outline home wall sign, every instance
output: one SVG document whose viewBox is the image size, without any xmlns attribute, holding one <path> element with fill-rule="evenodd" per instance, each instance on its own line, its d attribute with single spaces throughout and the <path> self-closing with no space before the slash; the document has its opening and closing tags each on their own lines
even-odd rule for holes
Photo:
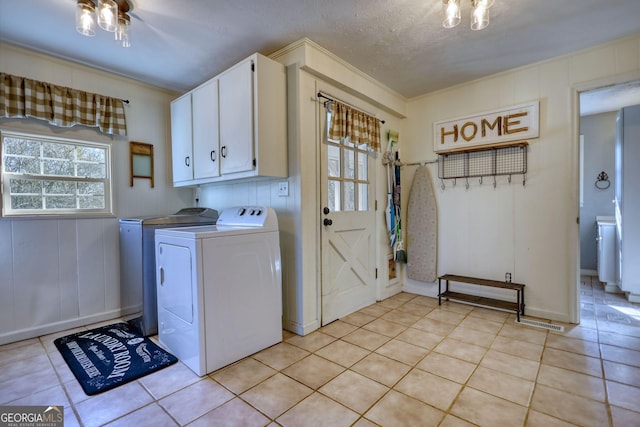
<svg viewBox="0 0 640 427">
<path fill-rule="evenodd" d="M 434 123 L 434 152 L 439 153 L 486 146 L 497 146 L 507 142 L 536 138 L 539 136 L 539 101 L 513 106 L 469 116 Z"/>
</svg>

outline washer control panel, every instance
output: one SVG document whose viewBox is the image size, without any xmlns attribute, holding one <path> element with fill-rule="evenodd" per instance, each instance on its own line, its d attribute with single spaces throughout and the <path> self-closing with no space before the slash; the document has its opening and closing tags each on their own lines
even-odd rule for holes
<svg viewBox="0 0 640 427">
<path fill-rule="evenodd" d="M 256 227 L 260 227 L 264 226 L 268 215 L 268 209 L 262 206 L 240 206 L 224 209 L 218 218 L 217 225 Z"/>
</svg>

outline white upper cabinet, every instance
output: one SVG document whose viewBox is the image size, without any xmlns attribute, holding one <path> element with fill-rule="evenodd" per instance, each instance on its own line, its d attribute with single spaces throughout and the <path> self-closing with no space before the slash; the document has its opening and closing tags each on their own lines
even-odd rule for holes
<svg viewBox="0 0 640 427">
<path fill-rule="evenodd" d="M 218 97 L 218 80 L 213 79 L 193 90 L 192 95 L 193 150 L 194 160 L 194 167 L 193 178 L 196 179 L 215 177 L 219 176 L 220 172 L 219 161 L 219 130 Z"/>
<path fill-rule="evenodd" d="M 221 124 L 220 129 L 220 144 L 222 160 L 222 173 L 226 174 L 253 170 L 254 153 L 253 146 L 254 123 L 253 102 L 253 81 L 252 60 L 246 60 L 220 75 L 220 91 L 219 95 Z"/>
<path fill-rule="evenodd" d="M 174 186 L 193 180 L 193 160 L 192 137 L 191 108 L 191 94 L 187 93 L 171 103 L 171 126 L 172 148 L 172 162 Z"/>
<path fill-rule="evenodd" d="M 219 176 L 219 140 L 218 91 L 218 83 L 217 79 L 213 79 L 175 100 L 171 104 L 172 165 L 174 186 L 180 186 L 191 185 L 196 179 L 206 179 Z"/>
<path fill-rule="evenodd" d="M 283 65 L 259 54 L 254 54 L 183 96 L 172 102 L 172 142 L 174 186 L 183 186 L 239 179 L 262 177 L 287 177 L 286 84 L 286 72 Z M 190 99 L 189 119 L 184 118 L 188 109 L 182 105 L 186 96 Z M 190 175 L 183 170 L 190 163 L 194 166 Z M 186 131 L 187 124 L 191 125 L 190 131 Z M 186 140 L 191 142 L 189 151 Z"/>
</svg>

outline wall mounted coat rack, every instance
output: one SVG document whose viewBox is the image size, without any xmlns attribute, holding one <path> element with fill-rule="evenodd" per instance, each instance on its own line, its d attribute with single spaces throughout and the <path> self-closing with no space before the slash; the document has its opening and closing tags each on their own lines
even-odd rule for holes
<svg viewBox="0 0 640 427">
<path fill-rule="evenodd" d="M 525 185 L 525 178 L 527 170 L 527 156 L 528 142 L 519 142 L 513 144 L 442 153 L 438 153 L 438 176 L 441 181 L 441 188 L 445 190 L 445 180 L 452 180 L 454 187 L 459 179 L 465 179 L 465 188 L 469 189 L 469 178 L 478 178 L 481 185 L 484 177 L 493 177 L 493 187 L 497 185 L 496 176 L 507 176 L 510 184 L 513 174 L 520 174 L 524 177 L 521 184 Z"/>
</svg>

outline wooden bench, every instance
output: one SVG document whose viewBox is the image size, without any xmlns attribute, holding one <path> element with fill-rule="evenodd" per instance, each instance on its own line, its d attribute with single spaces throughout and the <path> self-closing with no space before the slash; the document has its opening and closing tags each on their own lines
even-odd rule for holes
<svg viewBox="0 0 640 427">
<path fill-rule="evenodd" d="M 524 315 L 524 310 L 525 306 L 524 299 L 524 291 L 525 285 L 521 284 L 471 277 L 448 274 L 438 277 L 438 283 L 439 287 L 438 294 L 438 302 L 440 306 L 442 298 L 446 300 L 455 300 L 461 302 L 495 308 L 515 312 L 517 316 L 517 320 L 520 321 L 520 315 Z M 484 297 L 472 295 L 466 293 L 449 291 L 449 281 L 498 288 L 507 289 L 516 291 L 516 302 L 507 301 Z M 441 282 L 445 280 L 445 290 L 442 292 Z"/>
</svg>

